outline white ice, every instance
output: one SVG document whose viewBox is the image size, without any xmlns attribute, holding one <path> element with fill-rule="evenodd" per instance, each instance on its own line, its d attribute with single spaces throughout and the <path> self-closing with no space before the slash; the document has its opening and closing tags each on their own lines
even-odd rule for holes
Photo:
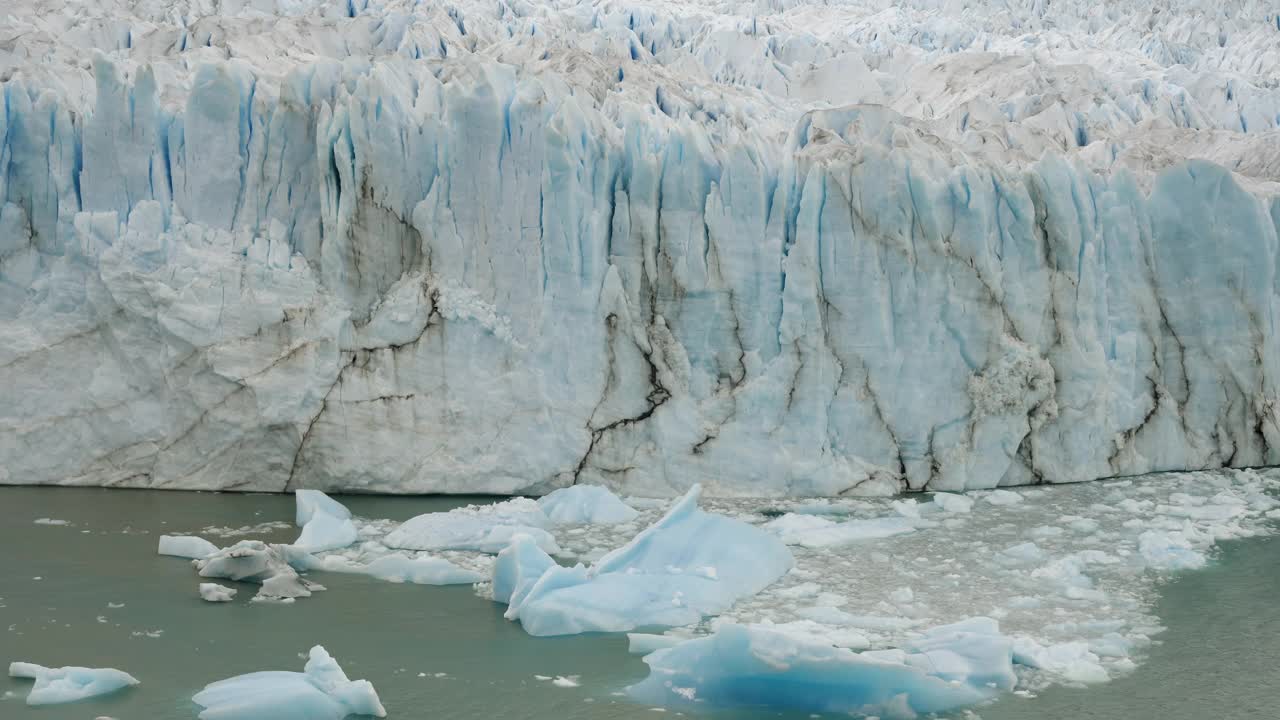
<svg viewBox="0 0 1280 720">
<path fill-rule="evenodd" d="M 202 559 L 218 551 L 218 547 L 202 538 L 194 536 L 173 536 L 163 535 L 159 537 L 158 551 L 160 555 L 174 556 L 192 559 Z"/>
<path fill-rule="evenodd" d="M 57 668 L 49 668 L 26 662 L 13 662 L 9 667 L 9 676 L 16 678 L 28 678 L 36 680 L 26 700 L 28 705 L 44 705 L 74 702 L 115 692 L 124 688 L 138 685 L 139 681 L 127 673 L 111 668 L 88 668 L 72 666 Z"/>
<path fill-rule="evenodd" d="M 385 717 L 386 713 L 372 685 L 366 680 L 350 681 L 334 659 L 320 646 L 314 646 L 303 673 L 278 671 L 256 672 L 213 683 L 194 696 L 193 701 L 205 709 L 199 714 L 200 720 L 340 720 L 350 715 Z"/>
<path fill-rule="evenodd" d="M 409 520 L 387 535 L 383 541 L 388 547 L 411 550 L 469 550 L 496 554 L 509 544 L 515 535 L 524 534 L 534 539 L 538 546 L 548 553 L 560 552 L 554 536 L 546 530 L 552 523 L 533 499 L 517 498 L 496 504 L 458 508 L 447 512 L 422 514 Z"/>
<path fill-rule="evenodd" d="M 201 583 L 199 586 L 199 593 L 202 599 L 209 602 L 220 603 L 231 602 L 238 591 L 235 589 L 226 587 L 216 583 Z"/>
<path fill-rule="evenodd" d="M 296 510 L 296 523 L 303 528 L 300 537 L 295 541 L 294 546 L 309 552 L 318 552 L 346 547 L 357 541 L 358 533 L 349 510 L 343 505 L 321 492 L 313 490 L 296 490 L 295 494 Z"/>
<path fill-rule="evenodd" d="M 0 84 L 0 482 L 278 491 L 299 486 L 365 492 L 535 494 L 594 481 L 620 493 L 673 497 L 700 481 L 710 497 L 839 496 L 1062 483 L 1157 471 L 1280 465 L 1280 58 L 1275 0 L 696 0 L 376 0 L 11 0 L 3 5 Z"/>
<path fill-rule="evenodd" d="M 606 488 L 593 485 L 576 485 L 557 490 L 539 499 L 538 504 L 543 512 L 554 524 L 611 524 L 628 522 L 635 519 L 638 513 Z"/>
</svg>

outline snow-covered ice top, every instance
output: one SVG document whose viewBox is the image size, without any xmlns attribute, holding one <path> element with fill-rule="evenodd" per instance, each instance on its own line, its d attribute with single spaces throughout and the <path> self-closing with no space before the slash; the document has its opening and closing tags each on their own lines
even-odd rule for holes
<svg viewBox="0 0 1280 720">
<path fill-rule="evenodd" d="M 1068 2 L 540 0 L 535 2 L 30 0 L 7 4 L 0 71 L 0 382 L 14 400 L 0 405 L 0 483 L 531 494 L 591 481 L 628 493 L 672 497 L 701 481 L 710 495 L 827 496 L 1075 481 L 1161 470 L 1280 464 L 1280 345 L 1277 335 L 1280 24 L 1273 0 Z"/>
<path fill-rule="evenodd" d="M 27 662 L 12 662 L 9 667 L 9 676 L 16 678 L 29 678 L 35 681 L 26 701 L 28 705 L 44 705 L 74 702 L 115 692 L 121 689 L 140 684 L 137 679 L 125 672 L 110 668 L 89 668 L 72 666 L 57 668 L 50 668 Z"/>
<path fill-rule="evenodd" d="M 319 645 L 311 649 L 309 658 L 302 673 L 280 671 L 257 672 L 238 676 L 210 684 L 194 696 L 193 701 L 205 709 L 199 714 L 200 720 L 340 720 L 350 715 L 386 717 L 386 713 L 372 685 L 366 680 L 349 680 L 336 661 Z"/>
</svg>

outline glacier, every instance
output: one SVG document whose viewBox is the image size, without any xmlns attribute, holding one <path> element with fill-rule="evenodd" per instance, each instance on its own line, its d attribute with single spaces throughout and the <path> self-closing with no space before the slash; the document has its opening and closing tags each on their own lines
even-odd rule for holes
<svg viewBox="0 0 1280 720">
<path fill-rule="evenodd" d="M 700 482 L 709 496 L 825 496 L 1060 483 L 1148 472 L 1280 464 L 1280 86 L 1280 13 L 1270 0 L 1085 2 L 720 0 L 461 0 L 448 4 L 387 0 L 136 1 L 19 0 L 6 6 L 0 79 L 0 483 L 215 489 L 539 494 L 583 482 L 637 495 L 676 496 Z"/>
</svg>

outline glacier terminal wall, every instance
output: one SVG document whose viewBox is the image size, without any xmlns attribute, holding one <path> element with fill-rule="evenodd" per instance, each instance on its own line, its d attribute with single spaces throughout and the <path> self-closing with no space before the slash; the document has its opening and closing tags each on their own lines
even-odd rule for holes
<svg viewBox="0 0 1280 720">
<path fill-rule="evenodd" d="M 1280 464 L 1280 11 L 1260 0 L 1083 3 L 887 0 L 741 2 L 300 0 L 16 0 L 0 51 L 0 483 L 257 490 L 319 489 L 398 493 L 537 493 L 584 481 L 635 494 L 676 495 L 697 481 L 711 494 L 753 496 L 871 494 L 1079 481 L 1157 471 Z"/>
</svg>

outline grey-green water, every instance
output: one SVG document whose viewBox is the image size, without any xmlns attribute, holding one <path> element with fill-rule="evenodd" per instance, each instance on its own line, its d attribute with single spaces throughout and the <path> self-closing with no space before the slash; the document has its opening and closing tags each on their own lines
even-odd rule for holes
<svg viewBox="0 0 1280 720">
<path fill-rule="evenodd" d="M 120 668 L 138 676 L 143 685 L 114 696 L 72 705 L 30 709 L 22 703 L 30 682 L 1 679 L 0 691 L 18 694 L 0 702 L 2 720 L 88 720 L 101 715 L 127 720 L 191 720 L 199 711 L 188 699 L 207 682 L 261 669 L 300 670 L 308 647 L 322 643 L 352 677 L 372 680 L 393 719 L 522 718 L 548 720 L 653 718 L 652 711 L 612 694 L 646 675 L 643 663 L 626 653 L 626 638 L 607 636 L 535 639 L 502 618 L 501 607 L 477 598 L 469 587 L 439 588 L 390 584 L 358 576 L 326 574 L 319 578 L 330 590 L 292 605 L 245 603 L 254 589 L 245 587 L 236 602 L 216 605 L 199 600 L 196 575 L 184 560 L 155 555 L 158 534 L 291 519 L 294 501 L 288 496 L 216 494 L 50 488 L 0 488 L 0 660 Z M 1165 588 L 1157 613 L 1170 628 L 1135 675 L 1085 690 L 1052 689 L 1031 700 L 1012 697 L 979 711 L 986 720 L 1037 718 L 1111 718 L 1165 720 L 1275 718 L 1280 710 L 1280 603 L 1280 545 L 1272 539 L 1228 543 L 1212 568 L 1184 576 Z M 398 519 L 467 503 L 465 498 L 343 497 L 357 515 Z M 581 688 L 560 688 L 535 676 L 580 675 Z M 297 532 L 291 527 L 257 538 L 290 542 Z M 732 713 L 731 718 L 806 718 L 810 716 Z M 35 525 L 37 517 L 67 520 L 70 526 Z"/>
</svg>

